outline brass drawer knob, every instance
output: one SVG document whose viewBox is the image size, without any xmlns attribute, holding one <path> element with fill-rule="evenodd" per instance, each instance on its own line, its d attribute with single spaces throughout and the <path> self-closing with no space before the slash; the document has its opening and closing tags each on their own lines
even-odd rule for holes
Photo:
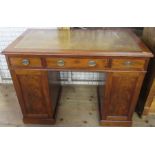
<svg viewBox="0 0 155 155">
<path fill-rule="evenodd" d="M 92 67 L 96 66 L 96 62 L 92 60 L 91 59 L 88 63 L 89 66 Z"/>
<path fill-rule="evenodd" d="M 30 64 L 30 61 L 27 59 L 23 59 L 22 62 L 22 64 L 26 66 Z"/>
<path fill-rule="evenodd" d="M 123 64 L 126 66 L 130 66 L 134 64 L 133 62 L 129 61 L 125 61 Z"/>
<path fill-rule="evenodd" d="M 58 60 L 57 63 L 58 66 L 63 67 L 65 64 L 64 60 L 60 59 L 62 60 Z"/>
</svg>

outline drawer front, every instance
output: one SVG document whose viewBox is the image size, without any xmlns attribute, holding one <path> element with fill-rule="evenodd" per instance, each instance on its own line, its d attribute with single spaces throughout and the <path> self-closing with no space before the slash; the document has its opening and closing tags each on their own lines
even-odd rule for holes
<svg viewBox="0 0 155 155">
<path fill-rule="evenodd" d="M 56 68 L 73 69 L 88 69 L 92 70 L 91 69 L 101 70 L 105 68 L 106 68 L 106 67 L 108 63 L 108 59 L 97 59 L 81 58 L 46 58 L 46 63 L 48 68 Z"/>
<path fill-rule="evenodd" d="M 9 58 L 10 65 L 13 67 L 41 67 L 42 66 L 41 59 L 39 58 L 33 58 L 19 57 L 11 57 L 13 58 Z"/>
<path fill-rule="evenodd" d="M 112 62 L 112 69 L 127 69 L 128 70 L 133 69 L 137 70 L 135 69 L 140 70 L 144 70 L 145 66 L 145 62 L 146 64 L 145 60 L 141 59 L 113 59 Z"/>
</svg>

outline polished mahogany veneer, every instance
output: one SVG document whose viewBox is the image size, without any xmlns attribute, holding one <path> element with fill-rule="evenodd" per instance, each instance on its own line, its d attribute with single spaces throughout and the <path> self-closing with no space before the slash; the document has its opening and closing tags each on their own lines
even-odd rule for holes
<svg viewBox="0 0 155 155">
<path fill-rule="evenodd" d="M 132 117 L 137 101 L 141 87 L 147 68 L 149 60 L 153 55 L 143 43 L 134 33 L 129 30 L 67 30 L 33 29 L 29 29 L 18 38 L 2 52 L 5 54 L 12 77 L 18 98 L 23 114 L 23 120 L 25 123 L 48 124 L 53 124 L 55 121 L 57 105 L 61 90 L 59 71 L 97 71 L 106 73 L 106 85 L 98 85 L 98 93 L 100 117 L 101 126 L 132 126 Z"/>
</svg>

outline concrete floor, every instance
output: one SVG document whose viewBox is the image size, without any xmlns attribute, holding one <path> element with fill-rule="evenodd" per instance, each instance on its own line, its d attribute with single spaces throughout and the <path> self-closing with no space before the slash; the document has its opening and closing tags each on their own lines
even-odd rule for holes
<svg viewBox="0 0 155 155">
<path fill-rule="evenodd" d="M 73 85 L 71 86 L 64 86 L 63 89 L 61 98 L 58 110 L 56 124 L 50 126 L 65 126 L 70 127 L 76 126 L 80 127 L 83 126 L 94 127 L 98 127 L 99 125 L 99 116 L 98 112 L 96 86 L 85 86 Z M 14 90 L 13 85 L 0 85 L 0 125 L 1 127 L 6 126 L 44 126 L 42 125 L 27 125 L 23 124 L 22 119 L 22 113 L 21 113 L 17 98 Z M 150 115 L 146 117 L 140 118 L 135 114 L 134 113 L 133 120 L 133 126 L 142 127 L 146 127 L 155 126 L 155 115 Z"/>
</svg>

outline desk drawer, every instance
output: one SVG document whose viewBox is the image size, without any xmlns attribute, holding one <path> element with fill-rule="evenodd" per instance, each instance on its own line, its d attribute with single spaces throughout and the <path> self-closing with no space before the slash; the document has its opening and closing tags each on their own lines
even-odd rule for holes
<svg viewBox="0 0 155 155">
<path fill-rule="evenodd" d="M 41 67 L 42 66 L 41 59 L 40 58 L 36 58 L 35 56 L 35 58 L 23 57 L 10 57 L 9 60 L 11 66 L 14 67 Z"/>
<path fill-rule="evenodd" d="M 113 59 L 112 62 L 112 69 L 128 69 L 126 70 L 130 69 L 128 70 L 133 69 L 144 70 L 145 66 L 145 60 L 143 59 Z"/>
<path fill-rule="evenodd" d="M 100 70 L 104 69 L 107 65 L 108 63 L 108 59 L 97 59 L 91 58 L 93 59 L 87 58 L 46 58 L 46 63 L 48 68 L 57 68 L 74 69 L 96 69 Z"/>
</svg>

